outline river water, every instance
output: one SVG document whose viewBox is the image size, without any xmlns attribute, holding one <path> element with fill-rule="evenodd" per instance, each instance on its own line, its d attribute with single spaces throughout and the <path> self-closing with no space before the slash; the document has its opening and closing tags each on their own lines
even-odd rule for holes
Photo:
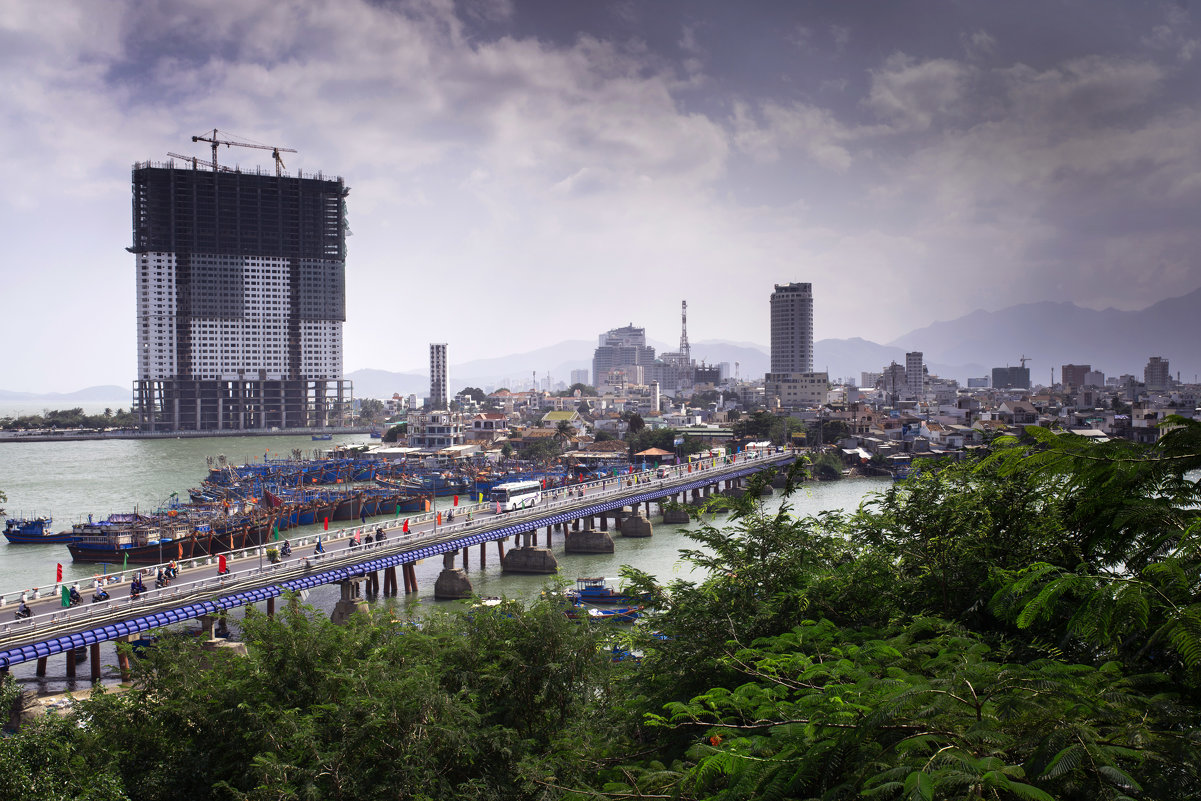
<svg viewBox="0 0 1201 801">
<path fill-rule="evenodd" d="M 296 448 L 309 457 L 317 449 L 379 442 L 364 435 L 336 435 L 331 442 L 313 442 L 309 436 L 291 436 L 21 443 L 0 442 L 0 488 L 9 498 L 4 505 L 9 515 L 52 514 L 56 531 L 84 518 L 158 507 L 174 493 L 186 499 L 188 488 L 198 486 L 207 473 L 207 458 L 222 455 L 235 464 L 287 456 Z M 579 576 L 617 577 L 620 566 L 630 564 L 664 581 L 691 576 L 678 551 L 694 544 L 681 533 L 686 526 L 654 523 L 654 537 L 643 539 L 624 539 L 617 535 L 614 555 L 563 554 L 561 534 L 557 532 L 552 545 L 563 577 L 572 583 Z M 79 581 L 86 590 L 100 565 L 72 563 L 66 545 L 15 545 L 0 543 L 0 594 L 10 603 L 23 590 L 54 585 L 57 565 L 62 563 L 64 582 Z M 888 479 L 857 479 L 807 485 L 790 500 L 795 513 L 804 515 L 832 509 L 854 510 L 867 496 L 890 485 Z M 479 568 L 479 548 L 472 548 L 467 575 L 479 595 L 530 598 L 546 587 L 552 577 L 502 574 L 495 545 L 488 545 L 486 567 Z M 416 565 L 420 603 L 433 605 L 432 591 L 442 560 L 430 559 Z M 50 660 L 50 676 L 35 683 L 39 692 L 56 692 L 67 687 L 62 657 Z M 306 602 L 329 612 L 338 597 L 334 586 L 314 589 Z M 24 681 L 30 681 L 30 664 L 13 670 Z M 765 500 L 766 509 L 776 510 L 781 500 L 776 496 Z M 86 669 L 81 665 L 79 689 L 86 689 Z M 289 538 L 303 535 L 304 529 L 288 531 Z"/>
</svg>

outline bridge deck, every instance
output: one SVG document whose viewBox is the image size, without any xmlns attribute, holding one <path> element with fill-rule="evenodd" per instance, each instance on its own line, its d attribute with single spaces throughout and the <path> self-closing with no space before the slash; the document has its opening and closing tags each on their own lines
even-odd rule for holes
<svg viewBox="0 0 1201 801">
<path fill-rule="evenodd" d="M 97 643 L 106 642 L 272 598 L 477 545 L 667 497 L 783 465 L 794 458 L 788 454 L 755 454 L 714 460 L 689 471 L 680 465 L 669 478 L 652 478 L 649 472 L 618 476 L 581 485 L 584 495 L 553 498 L 549 492 L 543 504 L 529 510 L 496 514 L 487 503 L 463 507 L 456 522 L 439 524 L 437 511 L 411 517 L 409 534 L 396 536 L 403 523 L 398 519 L 331 532 L 330 542 L 348 539 L 355 530 L 366 533 L 382 526 L 390 534 L 381 547 L 330 550 L 319 556 L 298 553 L 296 548 L 289 560 L 263 565 L 257 548 L 242 569 L 216 576 L 216 567 L 208 564 L 189 570 L 164 589 L 149 590 L 138 599 L 116 598 L 101 603 L 62 608 L 24 620 L 0 623 L 0 669 Z"/>
</svg>

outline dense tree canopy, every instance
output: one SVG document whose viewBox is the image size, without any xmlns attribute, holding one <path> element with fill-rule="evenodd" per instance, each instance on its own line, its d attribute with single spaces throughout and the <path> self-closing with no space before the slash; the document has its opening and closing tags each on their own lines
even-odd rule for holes
<svg viewBox="0 0 1201 801">
<path fill-rule="evenodd" d="M 555 597 L 427 616 L 416 624 L 399 608 L 338 628 L 310 610 L 289 608 L 273 620 L 251 612 L 245 624 L 246 658 L 201 653 L 190 637 L 167 641 L 139 662 L 138 682 L 124 694 L 99 693 L 67 720 L 46 720 L 0 742 L 0 792 L 4 797 L 144 799 L 458 798 L 893 799 L 1194 799 L 1201 795 L 1201 531 L 1197 470 L 1201 467 L 1201 424 L 1177 419 L 1154 448 L 1035 431 L 994 442 L 988 455 L 968 463 L 930 465 L 850 514 L 797 515 L 790 500 L 770 514 L 758 503 L 760 475 L 741 499 L 722 501 L 731 515 L 703 514 L 689 531 L 695 545 L 682 557 L 703 569 L 703 579 L 661 582 L 632 568 L 623 569 L 625 583 L 648 596 L 645 624 L 623 632 L 569 622 Z M 614 638 L 642 660 L 610 660 Z M 799 485 L 805 467 L 791 468 L 786 492 Z"/>
</svg>

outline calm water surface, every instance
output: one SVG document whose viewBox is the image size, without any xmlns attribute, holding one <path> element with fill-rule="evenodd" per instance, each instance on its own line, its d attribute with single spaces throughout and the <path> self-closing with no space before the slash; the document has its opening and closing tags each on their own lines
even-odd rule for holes
<svg viewBox="0 0 1201 801">
<path fill-rule="evenodd" d="M 57 531 L 91 514 L 98 517 L 117 512 L 154 509 L 176 492 L 183 497 L 207 475 L 206 457 L 221 455 L 236 464 L 289 455 L 294 448 L 311 455 L 316 448 L 372 443 L 366 435 L 335 436 L 332 442 L 314 442 L 307 436 L 300 436 L 25 443 L 0 443 L 0 489 L 9 496 L 5 507 L 10 515 L 52 513 Z M 553 545 L 562 576 L 572 583 L 579 576 L 617 577 L 620 566 L 628 563 L 665 581 L 693 575 L 679 557 L 680 549 L 694 544 L 681 533 L 686 526 L 654 523 L 654 536 L 646 539 L 615 538 L 616 552 L 610 555 L 567 555 L 562 552 L 562 535 L 556 532 Z M 54 585 L 57 564 L 62 563 L 65 581 L 80 581 L 85 590 L 100 565 L 72 563 L 66 545 L 13 545 L 0 542 L 0 593 L 11 598 L 24 589 Z M 868 494 L 887 488 L 888 479 L 859 479 L 808 485 L 790 500 L 797 515 L 833 509 L 854 510 Z M 488 544 L 485 568 L 479 568 L 479 547 L 472 549 L 467 573 L 478 595 L 531 598 L 548 584 L 549 576 L 502 575 L 495 544 Z M 43 692 L 55 692 L 67 687 L 62 657 L 51 660 L 49 677 L 33 682 L 31 665 L 14 670 L 14 674 Z M 432 591 L 442 560 L 429 558 L 416 566 L 420 603 L 434 606 Z M 338 597 L 336 587 L 315 588 L 306 602 L 329 611 Z M 86 666 L 80 665 L 81 682 L 73 689 L 86 689 Z M 766 509 L 778 509 L 779 497 L 764 500 Z"/>
</svg>

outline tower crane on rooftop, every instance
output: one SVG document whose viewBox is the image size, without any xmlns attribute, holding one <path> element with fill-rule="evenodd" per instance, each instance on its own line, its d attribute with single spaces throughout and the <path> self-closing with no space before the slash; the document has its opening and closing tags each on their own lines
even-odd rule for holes
<svg viewBox="0 0 1201 801">
<path fill-rule="evenodd" d="M 198 157 L 181 154 L 168 151 L 167 155 L 172 158 L 182 160 L 186 163 L 191 165 L 192 169 L 198 169 L 199 164 Z M 222 171 L 232 172 L 232 168 L 223 165 L 217 168 Z"/>
<path fill-rule="evenodd" d="M 299 152 L 294 149 L 269 145 L 263 145 L 218 138 L 219 129 L 213 129 L 210 137 L 207 131 L 204 135 L 192 136 L 192 142 L 205 142 L 210 143 L 212 151 L 212 167 L 215 172 L 218 168 L 217 153 L 219 145 L 244 147 L 253 149 L 270 150 L 275 163 L 277 176 L 281 175 L 284 164 L 280 154 L 284 152 L 294 153 Z"/>
<path fill-rule="evenodd" d="M 1031 361 L 1032 359 L 1023 355 L 1019 360 L 1022 368 L 1025 368 L 1027 361 Z"/>
</svg>

